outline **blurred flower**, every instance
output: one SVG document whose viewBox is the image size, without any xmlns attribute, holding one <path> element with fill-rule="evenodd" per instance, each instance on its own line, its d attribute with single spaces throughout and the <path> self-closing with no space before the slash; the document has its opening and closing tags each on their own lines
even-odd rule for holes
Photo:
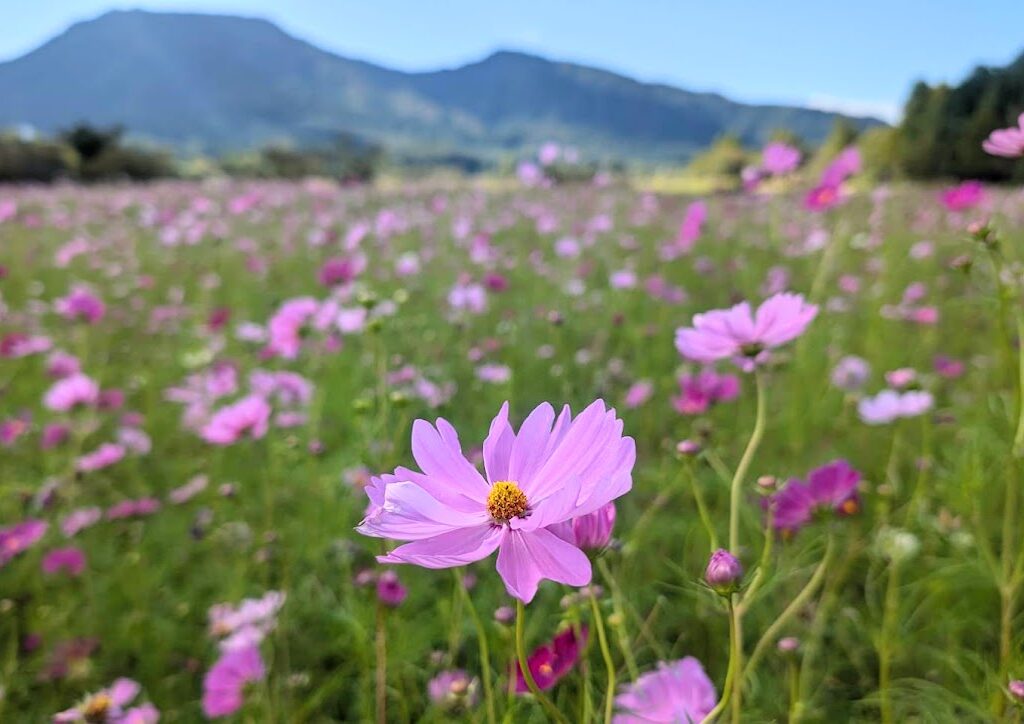
<svg viewBox="0 0 1024 724">
<path fill-rule="evenodd" d="M 966 181 L 958 185 L 944 190 L 940 193 L 940 199 L 947 210 L 955 212 L 963 211 L 979 205 L 984 200 L 984 189 L 980 181 Z"/>
<path fill-rule="evenodd" d="M 783 142 L 771 142 L 766 145 L 762 152 L 761 168 L 770 175 L 777 176 L 788 174 L 795 170 L 799 166 L 802 156 L 800 150 Z"/>
<path fill-rule="evenodd" d="M 857 490 L 861 479 L 861 474 L 844 460 L 837 460 L 810 471 L 806 482 L 793 478 L 770 499 L 774 510 L 773 527 L 784 534 L 792 534 L 810 523 L 817 512 L 824 511 L 841 515 L 849 515 L 857 512 L 860 508 Z"/>
<path fill-rule="evenodd" d="M 397 607 L 404 601 L 407 596 L 407 589 L 400 581 L 397 573 L 392 570 L 385 570 L 377 577 L 376 590 L 378 600 L 387 607 Z"/>
<path fill-rule="evenodd" d="M 43 557 L 41 565 L 43 572 L 50 575 L 63 571 L 73 576 L 78 576 L 85 570 L 86 558 L 82 550 L 76 547 L 67 547 L 51 550 Z"/>
<path fill-rule="evenodd" d="M 262 396 L 254 394 L 243 398 L 218 410 L 203 428 L 201 434 L 204 440 L 212 444 L 221 445 L 229 445 L 235 443 L 247 433 L 253 439 L 262 438 L 268 430 L 271 407 Z"/>
<path fill-rule="evenodd" d="M 717 704 L 717 695 L 714 685 L 705 672 L 700 662 L 694 657 L 686 657 L 673 662 L 660 662 L 656 671 L 644 674 L 631 684 L 625 686 L 615 700 L 620 712 L 615 718 L 616 724 L 646 724 L 650 722 L 702 722 Z"/>
<path fill-rule="evenodd" d="M 623 405 L 628 409 L 634 409 L 642 405 L 649 400 L 653 393 L 654 387 L 653 382 L 649 380 L 639 380 L 629 387 L 626 393 Z"/>
<path fill-rule="evenodd" d="M 862 399 L 858 405 L 858 411 L 862 421 L 870 425 L 886 424 L 900 418 L 919 416 L 931 409 L 934 403 L 933 395 L 926 391 L 911 391 L 900 393 L 894 390 L 886 389 L 874 396 Z"/>
<path fill-rule="evenodd" d="M 585 647 L 588 637 L 588 629 L 585 625 L 580 627 L 579 637 L 572 626 L 556 635 L 550 644 L 545 644 L 535 649 L 527 658 L 527 666 L 540 690 L 545 691 L 550 689 L 574 667 L 579 658 L 581 650 Z M 521 668 L 517 662 L 515 666 L 515 693 L 526 694 L 529 690 Z"/>
<path fill-rule="evenodd" d="M 1024 703 L 1024 680 L 1011 680 L 1008 685 L 1007 690 L 1014 701 L 1019 704 Z"/>
<path fill-rule="evenodd" d="M 1024 112 L 1018 118 L 1017 126 L 1003 129 L 994 130 L 982 144 L 983 148 L 988 154 L 1011 158 L 1024 156 Z"/>
<path fill-rule="evenodd" d="M 79 405 L 89 406 L 97 403 L 100 395 L 99 385 L 89 377 L 80 373 L 76 373 L 58 380 L 47 391 L 43 399 L 44 406 L 51 411 L 66 412 Z"/>
<path fill-rule="evenodd" d="M 15 557 L 28 549 L 41 539 L 46 532 L 48 525 L 44 520 L 30 519 L 0 529 L 0 567 L 4 566 Z"/>
<path fill-rule="evenodd" d="M 477 702 L 477 693 L 476 680 L 471 678 L 464 670 L 450 670 L 441 672 L 429 681 L 427 686 L 428 696 L 434 704 L 450 711 L 464 711 L 472 708 Z"/>
<path fill-rule="evenodd" d="M 203 686 L 202 708 L 206 718 L 218 718 L 232 715 L 240 709 L 244 702 L 244 688 L 246 684 L 262 680 L 266 675 L 265 667 L 258 648 L 254 646 L 225 651 L 204 677 Z"/>
<path fill-rule="evenodd" d="M 80 531 L 93 525 L 101 520 L 102 516 L 102 510 L 98 507 L 91 507 L 78 509 L 65 516 L 60 525 L 63 534 L 68 538 L 73 537 Z"/>
<path fill-rule="evenodd" d="M 84 286 L 75 286 L 67 296 L 57 299 L 54 303 L 55 310 L 63 317 L 70 320 L 83 320 L 90 324 L 94 324 L 102 319 L 105 313 L 105 306 L 101 299 Z"/>
<path fill-rule="evenodd" d="M 703 414 L 714 404 L 730 401 L 739 396 L 740 382 L 737 376 L 730 374 L 720 374 L 709 367 L 695 375 L 686 373 L 678 379 L 682 394 L 671 398 L 673 406 L 678 413 L 685 415 L 694 415 Z"/>
<path fill-rule="evenodd" d="M 851 392 L 859 390 L 867 381 L 870 376 L 871 369 L 869 363 L 861 357 L 847 355 L 840 359 L 832 371 L 831 380 L 834 386 L 844 391 Z"/>
<path fill-rule="evenodd" d="M 155 724 L 159 718 L 159 714 L 153 706 L 148 704 L 130 709 L 124 708 L 139 694 L 141 687 L 136 681 L 125 678 L 119 678 L 108 688 L 87 696 L 81 703 L 71 709 L 55 714 L 53 719 L 54 723 L 83 722 L 90 724 L 99 724 L 108 722 L 112 724 Z"/>
<path fill-rule="evenodd" d="M 762 303 L 754 314 L 748 302 L 743 302 L 725 310 L 715 310 L 693 316 L 693 328 L 677 328 L 675 340 L 678 351 L 685 357 L 701 362 L 711 362 L 732 357 L 745 371 L 751 371 L 766 358 L 767 350 L 780 346 L 800 336 L 817 314 L 818 308 L 806 302 L 801 294 L 783 293 L 771 297 Z"/>
<path fill-rule="evenodd" d="M 103 443 L 95 450 L 89 453 L 80 456 L 76 462 L 76 469 L 81 472 L 93 472 L 110 466 L 120 461 L 124 458 L 126 453 L 125 449 L 122 445 L 114 443 Z"/>
</svg>

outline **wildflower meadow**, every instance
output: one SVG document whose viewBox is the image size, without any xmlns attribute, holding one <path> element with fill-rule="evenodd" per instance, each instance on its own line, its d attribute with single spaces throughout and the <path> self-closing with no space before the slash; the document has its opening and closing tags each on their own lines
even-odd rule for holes
<svg viewBox="0 0 1024 724">
<path fill-rule="evenodd" d="M 1019 721 L 1024 701 L 1024 493 L 1024 252 L 1024 192 L 1016 187 L 871 182 L 852 146 L 817 173 L 801 168 L 800 150 L 774 142 L 743 175 L 744 190 L 697 197 L 639 191 L 624 174 L 558 182 L 548 175 L 550 147 L 511 178 L 347 186 L 323 179 L 0 186 L 0 722 L 149 722 L 979 722 Z M 1019 128 L 995 129 L 984 150 L 1010 159 L 1024 155 L 1024 115 Z"/>
</svg>

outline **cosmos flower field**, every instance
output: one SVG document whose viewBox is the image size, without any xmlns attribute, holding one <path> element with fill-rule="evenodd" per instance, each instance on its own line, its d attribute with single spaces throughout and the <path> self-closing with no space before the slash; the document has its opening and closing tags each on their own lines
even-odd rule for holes
<svg viewBox="0 0 1024 724">
<path fill-rule="evenodd" d="M 566 185 L 409 184 L 390 191 L 340 187 L 330 182 L 165 182 L 149 186 L 0 188 L 0 721 L 176 722 L 719 721 L 1010 721 L 1024 695 L 1020 607 L 1024 574 L 1020 335 L 1024 193 L 1016 188 L 871 186 L 841 166 L 820 184 L 777 178 L 740 192 L 700 199 L 646 194 L 617 179 Z"/>
</svg>

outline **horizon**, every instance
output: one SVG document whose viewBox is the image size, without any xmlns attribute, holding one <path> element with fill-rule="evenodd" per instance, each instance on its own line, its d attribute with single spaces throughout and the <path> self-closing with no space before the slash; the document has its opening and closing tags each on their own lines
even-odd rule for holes
<svg viewBox="0 0 1024 724">
<path fill-rule="evenodd" d="M 281 9 L 268 0 L 233 0 L 180 2 L 156 0 L 125 6 L 97 0 L 59 0 L 44 7 L 19 10 L 25 17 L 0 29 L 0 63 L 25 55 L 75 25 L 117 10 L 229 16 L 266 20 L 292 36 L 331 53 L 406 72 L 426 72 L 465 66 L 502 51 L 518 52 L 556 61 L 598 68 L 650 84 L 663 84 L 694 92 L 719 94 L 737 102 L 755 105 L 794 105 L 857 116 L 872 116 L 890 123 L 897 122 L 914 81 L 957 83 L 979 65 L 1004 65 L 1019 56 L 1024 46 L 1007 31 L 1020 24 L 1006 21 L 1008 16 L 1018 15 L 1024 24 L 1024 8 L 1001 2 L 1007 12 L 990 11 L 984 18 L 986 33 L 969 32 L 971 22 L 959 23 L 951 3 L 932 3 L 924 15 L 934 24 L 920 37 L 948 52 L 928 56 L 932 69 L 922 68 L 920 47 L 885 43 L 885 39 L 866 35 L 872 17 L 863 7 L 882 4 L 874 0 L 862 4 L 859 16 L 847 18 L 845 42 L 829 41 L 827 31 L 800 34 L 782 48 L 770 37 L 771 55 L 759 49 L 776 27 L 791 25 L 793 7 L 766 12 L 760 8 L 748 8 L 748 24 L 728 27 L 733 36 L 707 50 L 716 59 L 701 70 L 679 69 L 672 55 L 658 53 L 666 42 L 664 22 L 639 28 L 650 36 L 650 43 L 637 43 L 632 25 L 617 44 L 631 51 L 619 54 L 615 44 L 603 43 L 602 33 L 622 30 L 612 22 L 602 28 L 575 28 L 563 22 L 569 16 L 583 25 L 594 18 L 576 18 L 562 6 L 532 18 L 533 32 L 519 22 L 531 14 L 527 11 L 501 22 L 505 8 L 475 8 L 460 0 L 444 8 L 430 8 L 423 26 L 413 21 L 381 29 L 383 17 L 394 14 L 398 1 L 383 2 L 371 8 L 341 3 L 331 6 L 312 0 Z M 702 34 L 689 32 L 689 46 L 677 50 L 683 59 L 701 53 Z M 822 53 L 804 53 L 819 46 L 834 54 L 834 63 L 809 63 L 807 59 Z M 744 52 L 722 55 L 720 46 L 745 39 Z M 724 9 L 696 8 L 691 14 L 709 17 Z M 462 15 L 462 27 L 447 22 L 446 14 Z M 430 29 L 449 34 L 448 42 L 440 42 Z M 811 8 L 805 6 L 803 18 L 814 26 Z M 906 13 L 908 8 L 886 8 L 887 15 Z M 474 26 L 488 19 L 492 21 L 482 34 Z M 947 4 L 952 10 L 939 18 L 935 10 Z M 425 9 L 412 6 L 401 10 L 406 15 Z M 977 16 L 965 12 L 963 20 L 978 23 Z M 679 8 L 665 7 L 662 17 L 668 17 Z M 608 12 L 591 12 L 608 22 Z M 667 4 L 660 1 L 647 4 L 646 9 Z M 1002 21 L 988 29 L 989 17 Z M 861 90 L 881 86 L 886 93 Z M 773 72 L 779 66 L 788 70 L 788 74 Z M 338 13 L 348 13 L 343 24 Z M 893 53 L 903 60 L 894 64 Z"/>
</svg>

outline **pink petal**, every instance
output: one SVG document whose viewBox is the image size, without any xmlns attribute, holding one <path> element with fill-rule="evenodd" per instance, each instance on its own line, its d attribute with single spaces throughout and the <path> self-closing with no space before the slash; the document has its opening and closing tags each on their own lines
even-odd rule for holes
<svg viewBox="0 0 1024 724">
<path fill-rule="evenodd" d="M 486 558 L 499 546 L 506 534 L 505 527 L 488 524 L 454 530 L 434 537 L 416 541 L 400 546 L 385 556 L 379 556 L 378 561 L 382 563 L 406 563 L 434 569 L 460 566 Z"/>
<path fill-rule="evenodd" d="M 576 587 L 587 585 L 592 577 L 591 564 L 583 552 L 546 529 L 540 529 L 531 532 L 509 531 L 500 547 L 497 562 L 497 568 L 509 594 L 525 603 L 532 601 L 541 580 L 548 579 Z"/>
</svg>

